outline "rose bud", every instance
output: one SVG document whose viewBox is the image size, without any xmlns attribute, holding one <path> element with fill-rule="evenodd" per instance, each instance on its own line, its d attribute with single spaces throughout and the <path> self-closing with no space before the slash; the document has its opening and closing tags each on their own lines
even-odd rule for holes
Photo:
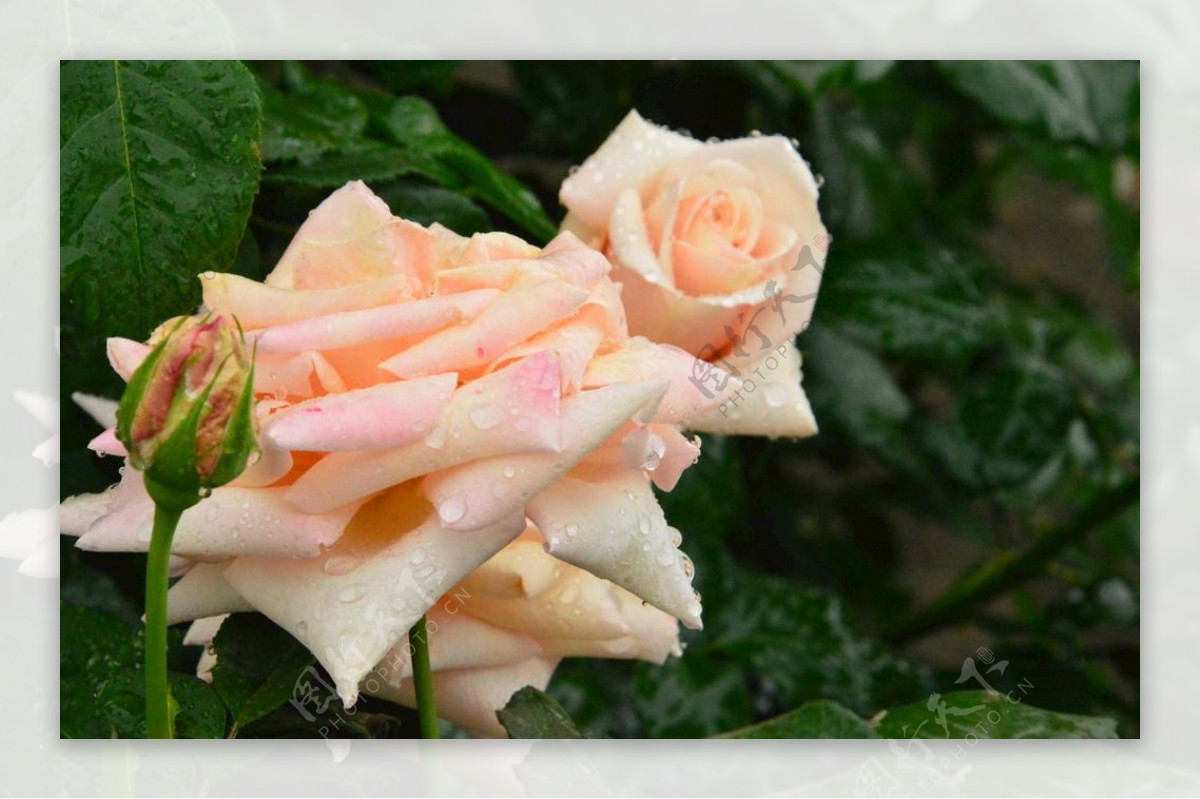
<svg viewBox="0 0 1200 799">
<path fill-rule="evenodd" d="M 116 435 L 128 450 L 130 463 L 145 474 L 146 487 L 154 501 L 187 508 L 199 499 L 202 491 L 229 483 L 245 469 L 251 454 L 257 449 L 253 423 L 253 361 L 247 352 L 241 331 L 223 315 L 209 318 L 184 317 L 172 325 L 159 328 L 165 332 L 130 379 L 118 407 Z"/>
</svg>

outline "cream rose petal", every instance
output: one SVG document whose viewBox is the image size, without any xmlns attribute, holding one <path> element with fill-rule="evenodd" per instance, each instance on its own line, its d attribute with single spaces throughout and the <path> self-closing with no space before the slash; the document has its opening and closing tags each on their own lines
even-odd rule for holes
<svg viewBox="0 0 1200 799">
<path fill-rule="evenodd" d="M 451 594 L 442 604 L 428 612 L 427 630 L 431 668 L 435 671 L 500 665 L 524 660 L 542 653 L 542 646 L 532 638 L 479 620 L 461 608 Z M 374 670 L 375 675 L 394 683 L 412 677 L 411 646 L 407 639 L 391 649 Z M 454 612 L 447 612 L 446 607 L 452 608 Z"/>
<path fill-rule="evenodd" d="M 226 615 L 231 613 L 253 611 L 254 607 L 230 586 L 223 576 L 229 562 L 205 563 L 194 563 L 183 576 L 171 586 L 168 592 L 168 624 L 173 625 L 181 622 Z"/>
<path fill-rule="evenodd" d="M 341 312 L 368 309 L 409 299 L 411 286 L 407 276 L 391 276 L 328 289 L 296 290 L 271 286 L 234 274 L 217 273 L 203 276 L 201 282 L 204 305 L 211 312 L 232 316 L 246 330 L 282 325 Z"/>
<path fill-rule="evenodd" d="M 337 190 L 310 213 L 275 268 L 264 282 L 270 287 L 306 290 L 334 288 L 380 278 L 403 276 L 410 281 L 412 295 L 422 295 L 429 285 L 437 257 L 435 238 L 431 232 L 415 224 L 393 217 L 386 204 L 358 180 Z"/>
<path fill-rule="evenodd" d="M 444 593 L 522 532 L 525 526 L 523 514 L 466 534 L 443 529 L 429 505 L 411 488 L 403 484 L 378 497 L 355 518 L 353 533 L 318 557 L 296 560 L 250 557 L 238 558 L 225 571 L 225 580 L 251 604 L 304 643 L 330 673 L 347 708 L 357 699 L 359 682 Z M 414 528 L 402 519 L 415 515 L 418 519 Z M 384 539 L 382 549 L 372 542 Z"/>
<path fill-rule="evenodd" d="M 608 469 L 593 482 L 567 475 L 532 500 L 527 514 L 546 538 L 548 553 L 613 582 L 679 619 L 690 628 L 701 629 L 701 606 L 691 586 L 692 570 L 690 559 L 675 547 L 676 531 L 670 528 L 643 472 L 629 469 Z"/>
<path fill-rule="evenodd" d="M 348 505 L 320 515 L 311 515 L 298 511 L 284 497 L 287 488 L 250 489 L 226 486 L 213 490 L 211 496 L 183 513 L 172 543 L 172 554 L 199 559 L 223 559 L 251 553 L 287 558 L 311 557 L 338 539 L 356 508 Z M 92 518 L 76 545 L 82 550 L 143 552 L 148 550 L 155 507 L 144 489 L 141 472 L 126 466 L 117 488 L 91 498 L 75 497 L 63 504 L 64 529 L 78 529 L 79 522 Z"/>
<path fill-rule="evenodd" d="M 560 201 L 571 210 L 564 227 L 571 231 L 584 230 L 583 239 L 588 240 L 587 230 L 603 229 L 607 223 L 609 212 L 619 195 L 627 189 L 636 189 L 647 181 L 655 179 L 667 166 L 687 154 L 704 149 L 703 143 L 646 121 L 635 111 L 631 111 L 598 149 L 563 183 L 560 192 Z"/>
<path fill-rule="evenodd" d="M 802 386 L 801 356 L 794 344 L 789 342 L 776 348 L 746 369 L 742 379 L 733 379 L 730 384 L 737 387 L 733 395 L 719 406 L 695 417 L 688 422 L 687 427 L 700 432 L 777 437 L 801 437 L 814 435 L 818 428 L 808 400 Z"/>
<path fill-rule="evenodd" d="M 464 531 L 487 525 L 524 507 L 531 498 L 550 485 L 642 409 L 654 407 L 666 389 L 666 380 L 637 383 L 625 383 L 577 394 L 564 400 L 562 418 L 564 445 L 559 452 L 511 454 L 477 460 L 427 477 L 422 484 L 422 491 L 438 509 L 446 526 Z"/>
</svg>

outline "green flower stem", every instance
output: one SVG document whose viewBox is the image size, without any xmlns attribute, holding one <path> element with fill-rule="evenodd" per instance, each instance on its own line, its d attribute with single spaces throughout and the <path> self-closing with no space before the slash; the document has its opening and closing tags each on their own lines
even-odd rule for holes
<svg viewBox="0 0 1200 799">
<path fill-rule="evenodd" d="M 167 665 L 167 605 L 168 573 L 171 543 L 182 512 L 161 503 L 156 503 L 147 567 L 145 603 L 145 689 L 148 738 L 173 738 L 173 720 L 171 712 Z"/>
<path fill-rule="evenodd" d="M 412 657 L 413 677 L 420 728 L 424 739 L 438 739 L 440 736 L 427 636 L 426 616 L 422 615 L 410 630 L 408 635 L 413 651 Z"/>
</svg>

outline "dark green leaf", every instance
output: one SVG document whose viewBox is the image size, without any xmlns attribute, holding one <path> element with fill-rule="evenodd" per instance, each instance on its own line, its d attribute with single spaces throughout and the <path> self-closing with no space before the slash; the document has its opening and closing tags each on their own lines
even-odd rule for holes
<svg viewBox="0 0 1200 799">
<path fill-rule="evenodd" d="M 834 702 L 826 700 L 817 700 L 806 703 L 795 710 L 761 723 L 716 736 L 720 738 L 759 739 L 859 739 L 880 737 L 867 722 L 849 710 Z"/>
<path fill-rule="evenodd" d="M 910 416 L 911 404 L 884 365 L 875 355 L 855 345 L 826 326 L 816 326 L 806 333 L 801 342 L 807 351 L 805 362 L 805 383 L 817 418 L 837 424 L 863 444 L 890 451 L 901 446 L 900 427 Z"/>
<path fill-rule="evenodd" d="M 63 379 L 60 384 L 65 406 L 73 390 L 119 397 L 121 382 L 106 364 L 104 339 L 112 335 L 143 340 L 162 320 L 195 310 L 200 298 L 199 273 L 209 270 L 224 271 L 233 263 L 259 181 L 260 105 L 253 77 L 237 62 L 83 62 L 64 62 L 60 78 L 60 260 Z M 63 451 L 81 450 L 93 433 L 70 424 L 63 429 Z"/>
<path fill-rule="evenodd" d="M 232 713 L 234 721 L 234 732 L 273 711 L 292 697 L 297 681 L 313 661 L 313 657 L 304 646 L 261 614 L 235 614 L 224 620 L 213 643 L 218 662 L 213 670 L 213 684 L 222 700 Z"/>
<path fill-rule="evenodd" d="M 448 130 L 429 103 L 417 97 L 405 97 L 397 100 L 388 108 L 381 121 L 393 143 L 405 150 L 424 169 L 424 173 L 445 188 L 461 188 L 510 218 L 534 237 L 544 242 L 555 236 L 556 227 L 546 214 L 536 196 L 518 181 L 495 167 L 483 154 Z M 443 172 L 436 177 L 432 174 L 435 169 Z"/>
<path fill-rule="evenodd" d="M 263 157 L 266 162 L 292 161 L 309 162 L 326 153 L 342 149 L 347 145 L 358 141 L 364 134 L 368 118 L 366 109 L 360 100 L 342 87 L 332 83 L 315 81 L 307 82 L 298 90 L 286 95 L 261 80 L 259 84 L 263 100 Z"/>
<path fill-rule="evenodd" d="M 1137 109 L 1138 63 L 1130 61 L 949 61 L 940 63 L 941 68 L 955 86 L 978 101 L 993 114 L 1005 122 L 1027 126 L 1060 141 L 1082 141 L 1094 144 L 1120 145 L 1130 133 Z"/>
<path fill-rule="evenodd" d="M 379 196 L 387 202 L 393 214 L 428 226 L 437 223 L 465 236 L 490 230 L 491 224 L 486 212 L 472 201 L 458 193 L 444 189 L 408 182 L 385 186 L 378 190 Z"/>
<path fill-rule="evenodd" d="M 691 647 L 683 661 L 695 660 L 698 652 L 743 663 L 759 686 L 761 705 L 776 713 L 813 699 L 829 697 L 864 715 L 920 692 L 928 685 L 928 672 L 885 652 L 881 646 L 863 637 L 853 624 L 841 599 L 828 593 L 777 578 L 739 572 L 722 605 L 720 614 L 707 625 L 702 642 Z"/>
<path fill-rule="evenodd" d="M 1028 480 L 1065 446 L 1070 422 L 1075 412 L 1074 391 L 1059 369 L 1038 357 L 1022 356 L 977 376 L 963 394 L 954 425 L 955 439 L 961 432 L 963 451 L 954 456 L 967 470 L 960 475 L 990 486 L 1009 486 Z"/>
<path fill-rule="evenodd" d="M 504 707 L 497 712 L 497 717 L 511 738 L 535 738 L 539 739 L 556 738 L 582 738 L 581 733 L 561 706 L 547 694 L 530 686 L 525 686 L 516 692 Z"/>
<path fill-rule="evenodd" d="M 608 62 L 519 61 L 514 64 L 514 71 L 521 93 L 521 100 L 530 115 L 531 133 L 540 148 L 582 159 L 598 147 L 634 105 L 635 84 L 652 69 L 651 63 L 630 61 Z"/>
<path fill-rule="evenodd" d="M 944 249 L 917 247 L 886 256 L 868 255 L 859 250 L 844 255 L 828 273 L 820 299 L 818 323 L 826 319 L 838 322 L 840 332 L 866 346 L 886 353 L 927 361 L 963 361 L 998 341 L 1003 333 L 1002 318 L 994 296 L 986 291 L 987 281 L 980 265 Z"/>
<path fill-rule="evenodd" d="M 431 95 L 435 96 L 444 94 L 449 91 L 453 83 L 454 74 L 465 62 L 449 60 L 403 60 L 401 61 L 373 61 L 368 63 L 368 69 L 388 90 L 397 95 L 414 94 Z"/>
<path fill-rule="evenodd" d="M 253 79 L 242 65 L 232 62 L 117 62 L 65 62 L 61 74 L 61 267 L 65 312 L 92 330 L 141 338 L 166 317 L 193 309 L 199 300 L 198 274 L 206 270 L 225 270 L 233 260 L 257 187 L 261 167 L 258 156 L 261 108 Z"/>
<path fill-rule="evenodd" d="M 222 738 L 225 733 L 225 708 L 211 686 L 193 676 L 171 673 L 169 679 L 174 709 L 174 734 L 176 738 Z M 142 671 L 125 671 L 104 685 L 96 701 L 120 738 L 146 738 L 145 685 Z"/>
<path fill-rule="evenodd" d="M 111 738 L 117 733 L 98 697 L 108 683 L 125 674 L 134 673 L 142 658 L 141 641 L 131 626 L 118 617 L 99 609 L 75 605 L 65 602 L 60 602 L 60 735 L 65 738 Z"/>
<path fill-rule="evenodd" d="M 932 694 L 928 700 L 888 711 L 871 722 L 881 737 L 909 740 L 913 738 L 1116 738 L 1116 723 L 1112 719 L 1051 712 L 1029 705 L 1022 692 L 1015 690 L 1007 694 L 972 691 L 944 695 Z"/>
<path fill-rule="evenodd" d="M 374 141 L 362 140 L 345 144 L 316 158 L 303 162 L 282 164 L 277 167 L 269 166 L 263 180 L 275 183 L 295 183 L 324 188 L 340 187 L 349 181 L 360 180 L 369 183 L 387 181 L 401 176 L 416 174 L 431 178 L 441 173 L 434 172 L 418 160 L 414 161 L 404 150 Z"/>
</svg>

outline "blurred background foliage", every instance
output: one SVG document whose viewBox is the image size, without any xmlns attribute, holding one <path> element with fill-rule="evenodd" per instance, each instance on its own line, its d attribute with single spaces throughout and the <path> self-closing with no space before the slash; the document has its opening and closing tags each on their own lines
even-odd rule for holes
<svg viewBox="0 0 1200 799">
<path fill-rule="evenodd" d="M 1139 735 L 1139 75 L 1137 62 L 425 62 L 253 62 L 244 77 L 260 93 L 261 128 L 247 127 L 263 165 L 243 235 L 224 234 L 218 262 L 201 265 L 260 278 L 270 270 L 308 210 L 346 180 L 364 179 L 402 216 L 464 233 L 501 228 L 544 243 L 562 216 L 556 188 L 630 110 L 701 139 L 777 133 L 793 138 L 822 181 L 821 212 L 834 239 L 812 328 L 798 339 L 820 435 L 800 442 L 708 437 L 700 462 L 663 501 L 669 521 L 682 530 L 705 604 L 705 631 L 685 634 L 686 655 L 663 666 L 602 660 L 566 661 L 548 690 L 585 735 L 709 737 L 795 711 L 776 734 L 908 734 L 896 723 L 860 724 L 886 708 L 894 721 L 925 715 L 928 696 L 981 687 L 961 679 L 964 660 L 1009 662 L 986 679 L 1002 692 L 1027 682 L 1027 703 L 1053 712 L 1110 718 L 1121 736 Z M 134 629 L 141 564 L 138 556 L 82 556 L 64 544 L 64 687 L 70 630 L 102 613 L 109 632 Z M 63 260 L 63 390 L 116 395 L 121 387 L 103 362 L 103 336 L 130 324 L 89 307 L 88 275 Z M 97 490 L 115 479 L 115 462 L 96 460 L 83 448 L 95 427 L 66 403 L 63 422 L 62 493 Z M 1112 722 L 1018 713 L 995 735 L 1112 735 Z M 183 240 L 172 264 L 179 274 L 146 313 L 157 318 L 194 310 L 195 244 Z M 412 734 L 408 711 L 368 701 L 351 735 Z M 248 735 L 313 735 L 281 709 L 241 731 Z M 191 728 L 203 735 L 220 727 L 197 686 Z M 119 700 L 88 723 L 123 730 Z M 64 248 L 82 246 L 68 224 L 71 195 L 64 175 Z M 197 653 L 178 646 L 176 667 L 186 673 Z M 230 668 L 263 669 L 239 662 L 231 631 Z M 64 109 L 71 98 L 70 69 L 64 68 Z M 87 678 L 121 690 L 107 673 Z M 240 708 L 218 690 L 234 721 Z"/>
</svg>

